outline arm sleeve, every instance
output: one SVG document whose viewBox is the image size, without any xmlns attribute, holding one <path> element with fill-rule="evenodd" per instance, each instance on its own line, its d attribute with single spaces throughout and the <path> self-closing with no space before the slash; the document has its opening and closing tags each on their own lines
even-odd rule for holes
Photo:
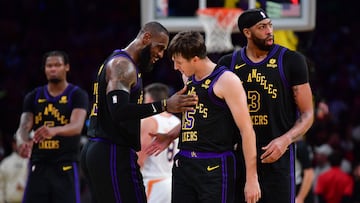
<svg viewBox="0 0 360 203">
<path fill-rule="evenodd" d="M 137 104 L 129 103 L 129 100 L 130 96 L 128 92 L 121 90 L 115 90 L 108 93 L 106 99 L 107 97 L 107 103 L 108 109 L 111 115 L 113 120 L 117 121 L 121 121 L 135 119 L 140 119 L 160 113 L 164 111 L 165 109 L 161 101 L 151 103 L 143 104 Z"/>
<path fill-rule="evenodd" d="M 293 86 L 308 83 L 309 81 L 309 72 L 307 62 L 305 56 L 304 56 L 298 52 L 287 50 L 285 53 L 283 62 L 284 66 L 284 69 L 286 77 L 292 87 Z"/>
</svg>

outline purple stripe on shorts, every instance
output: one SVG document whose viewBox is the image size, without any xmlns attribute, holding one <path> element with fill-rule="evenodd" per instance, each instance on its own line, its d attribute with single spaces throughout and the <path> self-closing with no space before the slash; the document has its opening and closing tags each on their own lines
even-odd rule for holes
<svg viewBox="0 0 360 203">
<path fill-rule="evenodd" d="M 224 156 L 232 155 L 234 154 L 230 151 L 227 151 L 219 153 L 211 152 L 198 152 L 194 151 L 180 150 L 179 154 L 186 157 L 191 158 L 220 158 Z"/>
<path fill-rule="evenodd" d="M 119 187 L 116 166 L 117 168 L 116 157 L 116 146 L 115 144 L 111 144 L 110 147 L 110 166 L 112 181 L 113 191 L 115 198 L 116 203 L 121 203 L 120 191 Z"/>
<path fill-rule="evenodd" d="M 290 191 L 291 203 L 295 203 L 296 194 L 295 187 L 296 183 L 295 182 L 295 145 L 293 144 L 291 144 L 289 148 L 290 150 L 290 182 L 291 182 Z"/>
<path fill-rule="evenodd" d="M 88 137 L 89 140 L 97 142 L 105 142 L 111 144 L 111 142 L 110 141 L 103 138 L 97 137 Z"/>
<path fill-rule="evenodd" d="M 227 185 L 229 184 L 228 181 L 228 175 L 229 177 L 228 173 L 226 157 L 224 155 L 221 159 L 222 165 L 223 170 L 222 171 L 223 182 L 222 183 L 222 203 L 226 203 L 227 202 L 227 198 L 228 194 L 227 193 L 227 188 L 228 190 Z"/>
<path fill-rule="evenodd" d="M 80 187 L 79 183 L 80 181 L 78 171 L 78 166 L 76 162 L 74 162 L 72 163 L 74 170 L 74 175 L 75 185 L 75 189 L 76 203 L 80 203 L 81 202 L 80 199 Z"/>
<path fill-rule="evenodd" d="M 132 151 L 131 149 L 130 154 L 131 168 L 132 178 L 134 185 L 134 190 L 136 194 L 137 202 L 142 202 L 142 195 L 140 194 L 141 190 L 141 189 L 139 185 L 138 177 L 137 172 L 138 171 L 136 165 L 136 153 L 133 149 Z"/>
</svg>

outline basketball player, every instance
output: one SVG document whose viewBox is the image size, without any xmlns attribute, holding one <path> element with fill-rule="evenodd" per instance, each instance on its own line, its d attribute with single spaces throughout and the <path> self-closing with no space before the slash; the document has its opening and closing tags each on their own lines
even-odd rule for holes
<svg viewBox="0 0 360 203">
<path fill-rule="evenodd" d="M 90 116 L 90 125 L 87 132 L 89 140 L 83 148 L 81 158 L 81 164 L 95 202 L 99 202 L 113 203 L 120 202 L 125 203 L 146 202 L 146 196 L 142 176 L 137 161 L 138 157 L 136 152 L 140 150 L 140 119 L 166 111 L 176 113 L 192 109 L 197 102 L 196 96 L 183 95 L 186 89 L 183 89 L 169 98 L 147 104 L 143 104 L 143 98 L 142 75 L 143 72 L 152 70 L 152 65 L 163 56 L 169 41 L 169 34 L 165 27 L 157 22 L 148 22 L 143 26 L 134 40 L 125 48 L 121 50 L 116 50 L 107 58 L 99 69 L 96 81 L 94 83 L 94 100 Z"/>
<path fill-rule="evenodd" d="M 178 139 L 174 139 L 165 150 L 156 156 L 154 155 L 148 156 L 143 150 L 138 153 L 139 157 L 139 165 L 140 165 L 146 191 L 148 203 L 170 203 L 171 201 L 172 174 L 171 172 L 174 156 L 178 151 Z M 144 150 L 151 142 L 153 137 L 151 135 L 159 133 L 164 134 L 168 133 L 171 129 L 177 128 L 180 132 L 180 119 L 174 115 L 167 112 L 164 112 L 141 120 L 141 145 Z M 152 83 L 144 88 L 144 102 L 149 103 L 167 98 L 169 94 L 169 89 L 167 85 L 160 83 Z"/>
<path fill-rule="evenodd" d="M 207 56 L 206 48 L 203 36 L 199 32 L 188 31 L 178 33 L 171 41 L 169 47 L 169 54 L 174 62 L 174 68 L 189 78 L 187 85 L 187 95 L 197 95 L 199 99 L 198 103 L 193 110 L 188 110 L 182 114 L 182 126 L 179 141 L 179 153 L 174 157 L 173 176 L 172 202 L 205 203 L 234 202 L 234 193 L 244 193 L 247 203 L 257 202 L 261 196 L 256 167 L 256 149 L 255 136 L 247 106 L 246 95 L 239 78 L 225 67 L 216 65 Z M 236 175 L 236 161 L 233 151 L 235 137 L 241 137 L 246 169 L 246 186 L 237 192 L 234 187 Z"/>
<path fill-rule="evenodd" d="M 30 170 L 24 196 L 23 203 L 65 203 L 80 203 L 80 193 L 78 168 L 78 164 L 80 152 L 80 136 L 86 119 L 89 102 L 88 94 L 81 88 L 68 82 L 66 77 L 70 68 L 68 55 L 62 51 L 51 51 L 44 54 L 43 62 L 45 74 L 48 81 L 47 85 L 41 86 L 36 88 L 25 96 L 19 127 L 17 131 L 17 136 L 20 154 L 25 157 L 30 157 Z M 29 137 L 29 131 L 34 130 L 34 137 Z"/>
<path fill-rule="evenodd" d="M 250 9 L 242 13 L 238 19 L 238 26 L 241 33 L 247 40 L 247 45 L 231 54 L 224 56 L 219 60 L 219 63 L 228 67 L 242 80 L 248 101 L 248 105 L 257 140 L 258 168 L 260 184 L 262 192 L 262 198 L 259 202 L 293 203 L 295 200 L 295 178 L 294 168 L 295 152 L 294 143 L 302 137 L 312 125 L 314 117 L 312 98 L 312 92 L 309 83 L 309 77 L 307 65 L 305 58 L 299 53 L 287 49 L 274 43 L 273 30 L 272 21 L 262 9 Z M 239 197 L 241 201 L 244 198 Z"/>
</svg>

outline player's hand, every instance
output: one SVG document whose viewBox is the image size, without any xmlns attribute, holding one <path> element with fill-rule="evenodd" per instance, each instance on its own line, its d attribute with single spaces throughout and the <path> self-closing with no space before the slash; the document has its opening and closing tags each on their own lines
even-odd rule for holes
<svg viewBox="0 0 360 203">
<path fill-rule="evenodd" d="M 166 133 L 150 133 L 148 134 L 152 137 L 158 137 L 159 139 L 163 139 L 162 137 L 166 136 L 167 137 L 171 137 L 169 138 L 175 139 L 180 136 L 179 135 L 181 130 L 181 123 L 179 123 L 179 124 L 175 126 L 170 130 Z"/>
<path fill-rule="evenodd" d="M 281 136 L 271 141 L 267 146 L 261 148 L 266 151 L 260 156 L 260 158 L 262 163 L 272 163 L 276 161 L 285 153 L 288 148 L 288 146 L 290 143 L 288 139 L 284 136 Z"/>
<path fill-rule="evenodd" d="M 186 111 L 190 111 L 193 110 L 198 101 L 198 97 L 195 95 L 187 95 L 186 92 L 186 86 L 183 86 L 185 87 L 167 99 L 167 111 L 171 113 L 178 113 Z"/>
<path fill-rule="evenodd" d="M 25 141 L 21 143 L 17 146 L 18 153 L 21 157 L 26 158 L 30 158 L 33 144 L 33 142 L 31 139 L 30 141 L 26 141 L 25 143 Z"/>
<path fill-rule="evenodd" d="M 159 154 L 165 149 L 168 147 L 171 142 L 172 142 L 173 138 L 169 136 L 167 136 L 167 134 L 158 133 L 154 134 L 153 133 L 149 133 L 150 136 L 154 137 L 152 141 L 144 150 L 144 152 L 148 155 L 153 155 L 157 156 Z"/>
<path fill-rule="evenodd" d="M 298 196 L 297 196 L 295 200 L 295 203 L 304 203 L 304 199 Z"/>
<path fill-rule="evenodd" d="M 39 127 L 35 132 L 34 134 L 34 138 L 33 139 L 35 143 L 39 143 L 39 142 L 44 140 L 46 139 L 50 139 L 55 136 L 55 132 L 50 128 L 44 125 L 44 126 Z"/>
<path fill-rule="evenodd" d="M 252 181 L 247 181 L 245 184 L 244 192 L 245 196 L 245 201 L 248 203 L 255 203 L 259 201 L 261 197 L 261 192 L 259 182 L 256 180 Z"/>
</svg>

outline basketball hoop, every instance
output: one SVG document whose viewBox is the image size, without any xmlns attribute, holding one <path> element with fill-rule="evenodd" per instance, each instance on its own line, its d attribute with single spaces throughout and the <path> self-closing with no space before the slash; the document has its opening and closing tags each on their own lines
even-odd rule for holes
<svg viewBox="0 0 360 203">
<path fill-rule="evenodd" d="M 197 14 L 200 21 L 203 25 L 205 34 L 205 40 L 207 48 L 208 53 L 218 52 L 218 53 L 230 51 L 234 49 L 232 42 L 231 37 L 232 32 L 237 22 L 238 16 L 242 13 L 243 9 L 236 8 L 210 7 L 206 8 L 197 10 Z"/>
</svg>

